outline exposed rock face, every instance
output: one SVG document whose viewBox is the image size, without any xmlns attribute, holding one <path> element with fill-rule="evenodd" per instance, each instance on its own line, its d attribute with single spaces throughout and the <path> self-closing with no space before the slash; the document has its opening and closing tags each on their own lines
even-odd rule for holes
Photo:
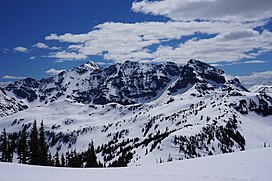
<svg viewBox="0 0 272 181">
<path fill-rule="evenodd" d="M 111 102 L 116 102 L 122 104 L 131 104 L 144 102 L 153 100 L 161 95 L 166 90 L 171 94 L 176 92 L 181 89 L 185 88 L 189 85 L 193 85 L 197 83 L 207 84 L 208 83 L 212 85 L 218 84 L 217 86 L 223 85 L 226 81 L 223 75 L 224 72 L 200 61 L 194 60 L 190 60 L 186 65 L 182 66 L 169 62 L 162 64 L 146 64 L 127 61 L 122 64 L 119 63 L 104 69 L 92 62 L 80 66 L 69 71 L 65 71 L 54 77 L 37 80 L 30 78 L 14 82 L 6 87 L 6 90 L 11 92 L 19 98 L 27 99 L 30 102 L 37 100 L 46 104 L 54 101 L 60 98 L 60 97 L 67 98 L 83 103 L 105 104 Z M 170 83 L 174 84 L 169 87 Z"/>
</svg>

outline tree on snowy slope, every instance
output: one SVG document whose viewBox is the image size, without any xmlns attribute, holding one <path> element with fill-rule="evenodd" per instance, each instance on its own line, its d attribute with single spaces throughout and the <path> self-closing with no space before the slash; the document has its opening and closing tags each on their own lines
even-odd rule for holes
<svg viewBox="0 0 272 181">
<path fill-rule="evenodd" d="M 46 142 L 45 134 L 44 129 L 43 120 L 40 125 L 39 134 L 39 143 L 40 149 L 39 147 L 40 153 L 40 165 L 44 165 L 44 166 L 48 165 L 48 146 Z"/>
<path fill-rule="evenodd" d="M 64 167 L 66 166 L 66 163 L 65 158 L 63 153 L 61 156 L 61 166 Z"/>
<path fill-rule="evenodd" d="M 75 150 L 70 152 L 68 151 L 67 150 L 66 157 L 66 166 L 69 167 L 75 167 L 79 168 L 83 166 L 82 154 L 76 152 L 76 149 L 73 149 Z"/>
<path fill-rule="evenodd" d="M 7 136 L 5 128 L 4 128 L 1 138 L 3 140 L 2 143 L 2 154 L 1 161 L 3 162 L 7 162 L 8 152 L 8 143 Z"/>
<path fill-rule="evenodd" d="M 27 142 L 26 126 L 25 125 L 20 135 L 18 146 L 18 150 L 17 148 L 19 163 L 27 164 L 27 160 L 29 153 Z"/>
<path fill-rule="evenodd" d="M 97 158 L 95 152 L 94 146 L 93 144 L 93 140 L 89 145 L 89 147 L 87 153 L 87 162 L 85 167 L 97 167 L 99 166 L 97 162 Z"/>
<path fill-rule="evenodd" d="M 40 148 L 38 136 L 38 132 L 36 122 L 36 120 L 34 120 L 32 127 L 32 128 L 30 136 L 30 162 L 28 162 L 32 165 L 39 165 L 40 161 L 40 152 L 39 148 Z"/>
<path fill-rule="evenodd" d="M 44 166 L 49 165 L 49 159 L 51 159 L 51 156 L 49 156 L 49 152 L 48 150 L 49 146 L 47 145 L 45 135 L 43 121 L 42 121 L 39 129 L 38 131 L 36 120 L 34 120 L 32 128 L 30 135 L 30 140 L 29 144 L 30 150 L 30 159 L 29 163 L 33 165 L 42 165 Z"/>
<path fill-rule="evenodd" d="M 14 132 L 11 136 L 11 140 L 9 141 L 8 150 L 8 162 L 13 162 L 13 154 L 15 151 L 17 147 L 17 142 L 16 144 L 17 140 L 17 136 L 18 137 L 16 132 Z"/>
<path fill-rule="evenodd" d="M 55 165 L 56 167 L 60 167 L 61 165 L 59 157 L 59 155 L 58 150 L 55 155 Z"/>
</svg>

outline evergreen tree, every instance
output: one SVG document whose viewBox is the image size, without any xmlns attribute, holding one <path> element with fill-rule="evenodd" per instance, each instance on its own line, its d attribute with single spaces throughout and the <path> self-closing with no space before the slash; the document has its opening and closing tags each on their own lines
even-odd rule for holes
<svg viewBox="0 0 272 181">
<path fill-rule="evenodd" d="M 36 120 L 34 120 L 30 136 L 30 162 L 28 162 L 32 165 L 39 165 L 40 163 L 40 151 L 39 147 L 40 148 L 39 144 L 38 133 L 36 122 Z"/>
<path fill-rule="evenodd" d="M 71 159 L 69 149 L 66 153 L 66 166 L 69 167 L 70 167 L 71 163 Z"/>
<path fill-rule="evenodd" d="M 2 154 L 1 161 L 3 162 L 7 162 L 8 160 L 7 161 L 8 154 L 7 156 L 8 152 L 8 143 L 7 136 L 5 128 L 4 129 L 2 135 L 2 141 L 3 139 L 2 144 Z"/>
<path fill-rule="evenodd" d="M 71 152 L 71 157 L 70 155 L 71 159 L 71 165 L 69 166 L 74 167 L 82 167 L 82 161 L 81 157 L 76 151 L 76 150 L 75 148 L 73 152 Z"/>
<path fill-rule="evenodd" d="M 8 148 L 7 146 L 7 162 L 12 162 L 13 160 L 13 152 L 12 145 L 9 140 L 7 143 Z"/>
<path fill-rule="evenodd" d="M 171 162 L 172 160 L 171 154 L 169 153 L 168 157 L 167 162 Z"/>
<path fill-rule="evenodd" d="M 64 167 L 65 167 L 65 159 L 64 154 L 62 154 L 61 159 L 61 166 Z"/>
<path fill-rule="evenodd" d="M 44 166 L 48 165 L 48 146 L 46 142 L 45 134 L 44 129 L 43 120 L 40 125 L 39 134 L 39 145 L 40 149 L 39 147 L 40 153 L 40 165 L 44 165 Z"/>
<path fill-rule="evenodd" d="M 26 127 L 25 125 L 20 135 L 20 137 L 18 145 L 18 150 L 17 148 L 19 163 L 27 164 L 25 163 L 27 163 L 27 159 L 29 154 L 28 152 L 27 137 L 26 131 Z"/>
<path fill-rule="evenodd" d="M 59 155 L 58 150 L 55 155 L 55 165 L 56 167 L 60 167 L 61 166 L 59 158 Z"/>
<path fill-rule="evenodd" d="M 50 166 L 54 166 L 54 159 L 53 161 L 52 156 L 50 152 L 49 151 L 48 158 L 48 165 Z"/>
<path fill-rule="evenodd" d="M 17 143 L 16 143 L 18 139 L 16 138 L 18 137 L 16 132 L 15 131 L 12 135 L 11 143 L 10 144 L 10 148 L 8 149 L 9 151 L 9 162 L 12 162 L 13 160 L 13 155 L 15 154 L 12 154 L 16 151 Z"/>
<path fill-rule="evenodd" d="M 96 156 L 94 146 L 92 141 L 89 145 L 89 147 L 87 153 L 87 162 L 85 167 L 98 167 L 97 158 Z"/>
</svg>

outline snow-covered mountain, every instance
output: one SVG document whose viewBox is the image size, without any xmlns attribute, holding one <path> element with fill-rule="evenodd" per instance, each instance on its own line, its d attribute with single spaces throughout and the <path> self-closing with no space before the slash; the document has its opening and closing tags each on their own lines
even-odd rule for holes
<svg viewBox="0 0 272 181">
<path fill-rule="evenodd" d="M 174 63 L 170 62 L 163 64 L 146 64 L 127 61 L 121 65 L 120 63 L 110 66 L 109 68 L 103 69 L 94 63 L 90 62 L 74 69 L 62 72 L 57 76 L 40 80 L 29 78 L 12 83 L 6 86 L 5 90 L 15 96 L 26 100 L 30 103 L 34 102 L 38 103 L 47 104 L 56 100 L 67 99 L 80 103 L 89 104 L 98 104 L 103 105 L 112 102 L 118 103 L 125 105 L 148 102 L 152 101 L 160 97 L 164 92 L 172 95 L 189 88 L 197 83 L 201 84 L 203 91 L 219 87 L 228 82 L 223 74 L 224 72 L 200 61 L 191 60 L 184 66 L 179 66 Z M 238 80 L 236 87 L 239 87 L 239 81 Z"/>
<path fill-rule="evenodd" d="M 129 165 L 135 165 L 198 157 L 214 154 L 225 153 L 260 147 L 272 144 L 272 98 L 267 94 L 256 92 L 251 92 L 242 86 L 238 79 L 229 76 L 222 71 L 198 60 L 190 60 L 184 67 L 171 62 L 160 64 L 147 64 L 127 61 L 122 64 L 118 63 L 107 68 L 103 68 L 91 62 L 70 70 L 62 72 L 56 76 L 39 80 L 29 78 L 11 83 L 3 89 L 1 96 L 1 109 L 0 128 L 6 128 L 9 133 L 17 132 L 25 126 L 30 127 L 33 120 L 44 121 L 47 137 L 53 154 L 58 150 L 63 153 L 72 148 L 77 148 L 78 151 L 85 151 L 91 139 L 95 142 L 98 159 L 107 165 L 121 157 L 123 153 L 130 154 Z M 15 107 L 14 111 L 7 112 L 8 103 Z"/>
<path fill-rule="evenodd" d="M 6 95 L 6 93 L 1 87 L 0 89 L 0 108 L 1 112 L 0 113 L 0 117 L 2 117 L 6 116 L 11 115 L 19 111 L 25 110 L 29 107 L 22 102 L 23 101 L 17 100 L 13 97 L 12 98 Z"/>
<path fill-rule="evenodd" d="M 272 86 L 264 85 L 256 85 L 248 89 L 252 92 L 255 92 L 272 94 Z"/>
</svg>

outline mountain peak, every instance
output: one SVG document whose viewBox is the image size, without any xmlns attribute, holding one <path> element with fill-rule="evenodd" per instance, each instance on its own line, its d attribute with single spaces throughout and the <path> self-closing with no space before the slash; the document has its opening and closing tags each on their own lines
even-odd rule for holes
<svg viewBox="0 0 272 181">
<path fill-rule="evenodd" d="M 190 59 L 186 65 L 184 67 L 188 69 L 193 69 L 193 71 L 196 75 L 197 77 L 201 77 L 206 79 L 211 80 L 217 83 L 225 83 L 226 81 L 224 75 L 224 71 L 220 69 L 218 69 L 204 62 L 198 60 L 192 59 Z"/>
<path fill-rule="evenodd" d="M 224 71 L 216 68 L 207 63 L 204 62 L 199 60 L 191 59 L 187 62 L 187 63 L 186 65 L 190 67 L 194 67 L 198 69 L 210 69 L 218 71 L 222 74 L 224 73 Z"/>
<path fill-rule="evenodd" d="M 84 65 L 89 68 L 94 70 L 101 69 L 101 66 L 100 66 L 96 63 L 90 60 L 85 64 Z"/>
<path fill-rule="evenodd" d="M 205 63 L 199 60 L 194 59 L 190 59 L 187 63 L 188 64 L 192 64 L 201 63 Z"/>
</svg>

